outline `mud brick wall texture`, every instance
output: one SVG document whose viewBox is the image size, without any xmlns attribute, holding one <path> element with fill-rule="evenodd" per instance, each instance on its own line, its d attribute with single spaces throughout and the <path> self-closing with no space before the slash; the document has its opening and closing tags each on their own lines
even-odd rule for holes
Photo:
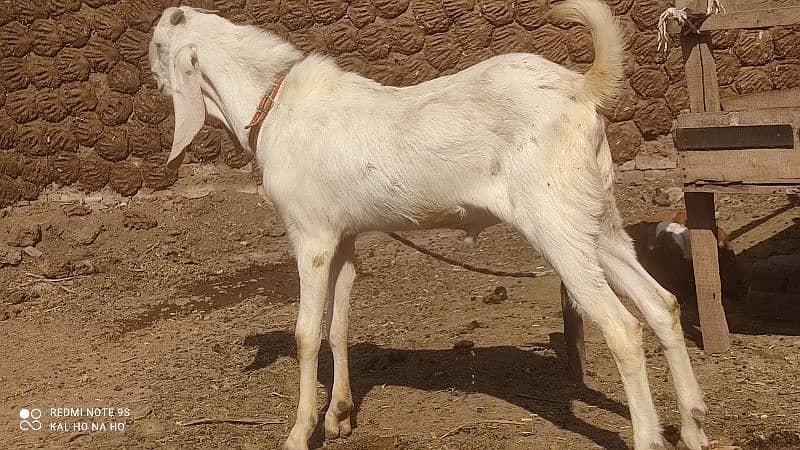
<svg viewBox="0 0 800 450">
<path fill-rule="evenodd" d="M 174 184 L 178 173 L 166 171 L 164 163 L 171 140 L 173 122 L 171 101 L 158 93 L 147 60 L 147 47 L 152 27 L 164 7 L 182 4 L 216 10 L 236 23 L 257 25 L 276 33 L 308 52 L 315 51 L 335 57 L 346 68 L 390 85 L 410 85 L 455 72 L 500 53 L 533 52 L 577 70 L 586 70 L 594 56 L 588 32 L 568 24 L 547 22 L 548 0 L 188 0 L 0 0 L 0 207 L 37 197 L 44 187 L 74 185 L 89 193 L 108 186 L 124 196 L 134 195 L 140 188 L 162 189 Z M 676 114 L 688 104 L 680 50 L 674 47 L 667 55 L 656 51 L 656 22 L 660 13 L 672 3 L 665 0 L 605 0 L 621 18 L 622 29 L 629 48 L 626 57 L 627 87 L 607 111 L 609 140 L 617 163 L 634 160 L 638 153 L 669 153 L 668 137 Z M 782 28 L 769 30 L 714 33 L 714 44 L 723 96 L 800 86 L 800 32 Z M 235 168 L 249 163 L 249 156 L 236 150 L 222 129 L 207 125 L 190 146 L 190 162 L 222 161 Z"/>
</svg>

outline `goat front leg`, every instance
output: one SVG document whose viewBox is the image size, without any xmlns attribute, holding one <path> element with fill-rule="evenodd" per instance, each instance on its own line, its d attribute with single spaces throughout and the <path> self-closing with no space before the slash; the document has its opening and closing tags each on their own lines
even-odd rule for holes
<svg viewBox="0 0 800 450">
<path fill-rule="evenodd" d="M 300 391 L 296 421 L 284 446 L 284 450 L 308 450 L 308 441 L 317 423 L 316 395 L 317 385 L 318 353 L 320 348 L 322 319 L 329 286 L 331 264 L 339 239 L 326 239 L 304 235 L 292 237 L 295 245 L 300 283 L 300 302 L 295 334 L 297 344 L 300 373 Z"/>
<path fill-rule="evenodd" d="M 344 239 L 340 244 L 332 263 L 329 285 L 329 304 L 326 316 L 326 326 L 328 333 L 328 339 L 333 357 L 334 376 L 329 407 L 325 416 L 325 438 L 330 439 L 351 435 L 352 429 L 350 419 L 350 413 L 353 403 L 349 379 L 348 354 L 348 328 L 349 296 L 355 277 L 355 236 Z"/>
</svg>

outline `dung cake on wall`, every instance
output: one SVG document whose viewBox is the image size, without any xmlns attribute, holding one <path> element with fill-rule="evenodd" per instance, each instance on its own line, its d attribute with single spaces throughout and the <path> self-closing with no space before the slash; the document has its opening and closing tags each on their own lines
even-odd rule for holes
<svg viewBox="0 0 800 450">
<path fill-rule="evenodd" d="M 450 74 L 500 53 L 533 52 L 578 71 L 587 68 L 594 56 L 587 30 L 547 21 L 548 0 L 203 0 L 183 2 L 151 0 L 27 0 L 0 4 L 0 208 L 22 199 L 35 199 L 46 185 L 75 185 L 89 193 L 107 186 L 125 196 L 133 195 L 142 187 L 157 189 L 169 187 L 178 177 L 163 165 L 171 141 L 173 122 L 170 101 L 158 93 L 146 58 L 151 28 L 165 7 L 182 4 L 216 10 L 236 23 L 257 25 L 274 32 L 306 51 L 335 56 L 341 66 L 390 85 L 404 86 Z M 605 0 L 621 18 L 621 27 L 630 49 L 626 59 L 627 86 L 606 113 L 609 119 L 608 136 L 616 163 L 634 159 L 639 152 L 664 146 L 644 144 L 670 135 L 674 117 L 688 104 L 680 50 L 674 47 L 667 55 L 656 51 L 656 22 L 661 11 L 673 4 L 663 0 Z M 767 30 L 715 32 L 713 40 L 723 96 L 800 86 L 800 33 L 791 27 Z M 249 163 L 249 156 L 236 148 L 222 129 L 207 124 L 188 150 L 190 162 L 220 161 L 237 168 Z"/>
</svg>

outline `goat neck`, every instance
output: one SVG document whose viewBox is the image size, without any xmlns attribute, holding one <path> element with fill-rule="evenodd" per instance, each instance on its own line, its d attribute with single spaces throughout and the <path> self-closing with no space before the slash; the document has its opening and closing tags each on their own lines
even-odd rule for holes
<svg viewBox="0 0 800 450">
<path fill-rule="evenodd" d="M 266 42 L 254 42 L 243 55 L 243 43 L 239 42 L 233 48 L 220 45 L 218 41 L 197 47 L 198 60 L 203 76 L 201 86 L 207 113 L 225 124 L 243 148 L 255 153 L 248 143 L 249 130 L 245 128 L 249 123 L 255 113 L 262 98 L 270 92 L 280 75 L 289 71 L 293 65 L 303 58 L 302 53 L 289 44 L 275 40 L 272 44 L 265 38 Z"/>
</svg>

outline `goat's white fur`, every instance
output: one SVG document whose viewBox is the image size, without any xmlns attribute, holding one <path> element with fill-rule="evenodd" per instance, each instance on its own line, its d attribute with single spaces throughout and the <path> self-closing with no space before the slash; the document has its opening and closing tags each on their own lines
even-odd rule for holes
<svg viewBox="0 0 800 450">
<path fill-rule="evenodd" d="M 317 360 L 324 309 L 328 305 L 329 340 L 334 354 L 334 380 L 330 405 L 325 417 L 326 437 L 350 434 L 349 412 L 352 405 L 347 368 L 348 295 L 354 278 L 354 239 L 359 232 L 445 227 L 464 229 L 473 237 L 484 228 L 502 221 L 514 225 L 560 274 L 577 308 L 600 326 L 620 371 L 629 401 L 636 449 L 656 448 L 664 444 L 646 376 L 640 324 L 619 301 L 617 294 L 632 298 L 662 342 L 675 382 L 682 423 L 681 439 L 692 450 L 709 444 L 700 426 L 706 410 L 683 340 L 677 303 L 638 263 L 613 199 L 613 168 L 598 105 L 613 96 L 622 79 L 622 44 L 617 26 L 608 8 L 597 0 L 569 0 L 552 8 L 559 18 L 584 23 L 593 33 L 596 61 L 585 77 L 530 53 L 498 56 L 458 73 L 406 88 L 388 87 L 337 67 L 331 59 L 315 55 L 305 57 L 287 42 L 254 27 L 237 26 L 220 17 L 184 7 L 166 9 L 156 27 L 150 47 L 151 65 L 162 89 L 174 98 L 177 128 L 169 163 L 174 165 L 208 113 L 223 122 L 240 146 L 254 152 L 264 175 L 264 187 L 286 225 L 296 253 L 301 283 L 301 297 L 296 329 L 300 367 L 300 395 L 296 421 L 284 448 L 304 449 L 316 423 Z M 245 128 L 263 95 L 270 90 L 279 74 L 289 71 L 260 134 L 257 149 L 249 149 Z"/>
</svg>

